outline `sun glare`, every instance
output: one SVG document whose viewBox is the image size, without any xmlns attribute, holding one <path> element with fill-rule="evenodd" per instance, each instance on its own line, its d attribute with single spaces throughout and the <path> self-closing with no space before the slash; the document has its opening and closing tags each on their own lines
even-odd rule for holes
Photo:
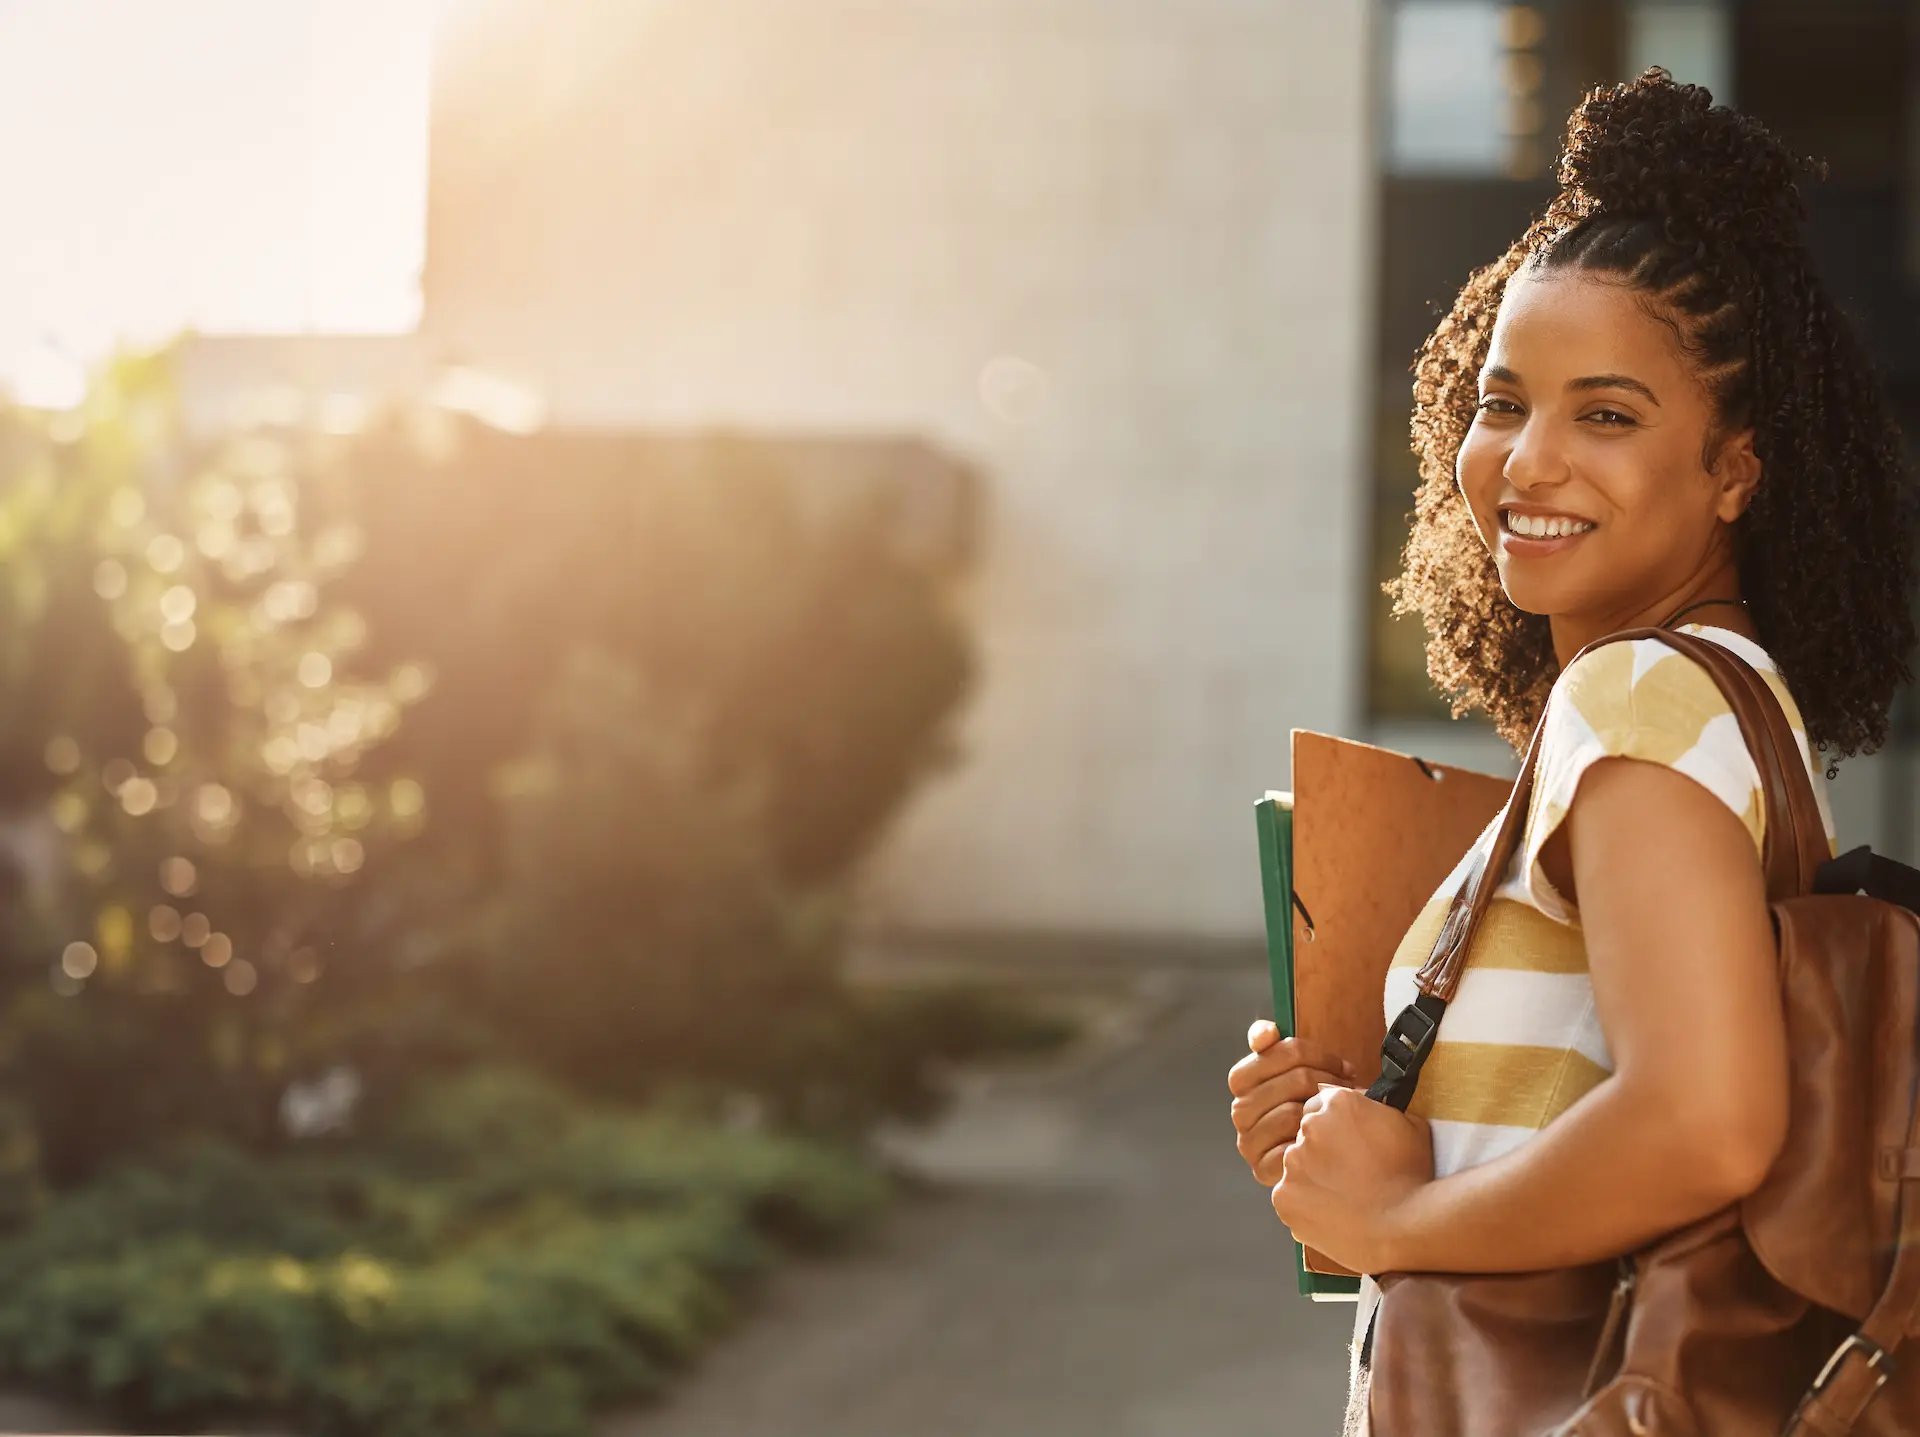
<svg viewBox="0 0 1920 1437">
<path fill-rule="evenodd" d="M 118 345 L 154 344 L 187 327 L 210 332 L 405 332 L 418 323 L 423 256 L 430 41 L 445 0 L 15 0 L 0 4 L 0 132 L 11 203 L 0 274 L 0 386 L 26 402 L 58 407 L 75 401 L 86 370 Z"/>
</svg>

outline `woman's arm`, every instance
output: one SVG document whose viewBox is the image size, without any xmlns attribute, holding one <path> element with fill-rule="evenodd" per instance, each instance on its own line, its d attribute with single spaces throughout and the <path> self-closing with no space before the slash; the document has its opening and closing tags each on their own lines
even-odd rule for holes
<svg viewBox="0 0 1920 1437">
<path fill-rule="evenodd" d="M 1587 770 L 1565 820 L 1542 854 L 1547 876 L 1571 903 L 1577 893 L 1598 1017 L 1615 1062 L 1615 1072 L 1520 1147 L 1498 1159 L 1414 1188 L 1395 1208 L 1381 1237 L 1384 1270 L 1462 1272 L 1516 1271 L 1582 1263 L 1616 1255 L 1717 1210 L 1757 1187 L 1785 1142 L 1788 1064 L 1773 934 L 1753 838 L 1725 805 L 1689 777 L 1656 763 L 1607 757 Z"/>
</svg>

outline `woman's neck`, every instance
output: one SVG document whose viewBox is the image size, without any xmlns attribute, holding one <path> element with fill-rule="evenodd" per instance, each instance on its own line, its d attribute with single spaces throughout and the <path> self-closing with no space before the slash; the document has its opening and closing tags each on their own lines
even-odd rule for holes
<svg viewBox="0 0 1920 1437">
<path fill-rule="evenodd" d="M 1736 574 L 1730 568 L 1706 581 L 1689 586 L 1680 593 L 1606 619 L 1557 615 L 1549 616 L 1557 662 L 1563 669 L 1584 646 L 1607 634 L 1630 628 L 1663 626 L 1678 627 L 1690 622 L 1726 629 L 1758 642 L 1757 629 L 1740 593 Z"/>
</svg>

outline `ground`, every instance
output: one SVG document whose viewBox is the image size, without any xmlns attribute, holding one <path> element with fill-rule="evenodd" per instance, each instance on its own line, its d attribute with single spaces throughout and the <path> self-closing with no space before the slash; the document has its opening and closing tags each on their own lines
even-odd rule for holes
<svg viewBox="0 0 1920 1437">
<path fill-rule="evenodd" d="M 890 1148 L 936 1184 L 902 1205 L 858 1256 L 792 1266 L 771 1281 L 753 1318 L 660 1406 L 610 1418 L 602 1437 L 1216 1437 L 1331 1437 L 1341 1429 L 1351 1305 L 1311 1303 L 1296 1293 L 1287 1235 L 1234 1149 L 1226 1077 L 1253 1017 L 1271 1013 L 1258 950 L 1235 962 L 1212 955 L 1140 971 L 1135 1001 L 1079 1057 L 1032 1074 L 978 1074 L 957 1107 L 934 1132 L 891 1140 Z"/>
</svg>

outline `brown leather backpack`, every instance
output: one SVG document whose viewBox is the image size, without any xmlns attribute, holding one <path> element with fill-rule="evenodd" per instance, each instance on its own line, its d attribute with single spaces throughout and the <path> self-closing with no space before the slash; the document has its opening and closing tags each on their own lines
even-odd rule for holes
<svg viewBox="0 0 1920 1437">
<path fill-rule="evenodd" d="M 1740 1202 L 1617 1260 L 1552 1271 L 1490 1275 L 1391 1273 L 1377 1277 L 1382 1296 L 1373 1324 L 1367 1409 L 1372 1437 L 1880 1437 L 1920 1433 L 1920 1347 L 1899 1354 L 1902 1339 L 1920 1332 L 1920 1051 L 1920 874 L 1862 848 L 1832 859 L 1808 774 L 1780 705 L 1754 669 L 1721 644 L 1661 628 L 1633 628 L 1587 645 L 1654 637 L 1704 665 L 1730 703 L 1766 788 L 1764 866 L 1778 952 L 1792 1069 L 1789 1138 L 1763 1186 Z M 1478 925 L 1521 837 L 1544 723 L 1542 715 L 1490 852 L 1466 878 L 1417 981 L 1422 996 L 1394 1022 L 1383 1047 L 1384 1071 L 1369 1095 L 1405 1109 Z"/>
</svg>

